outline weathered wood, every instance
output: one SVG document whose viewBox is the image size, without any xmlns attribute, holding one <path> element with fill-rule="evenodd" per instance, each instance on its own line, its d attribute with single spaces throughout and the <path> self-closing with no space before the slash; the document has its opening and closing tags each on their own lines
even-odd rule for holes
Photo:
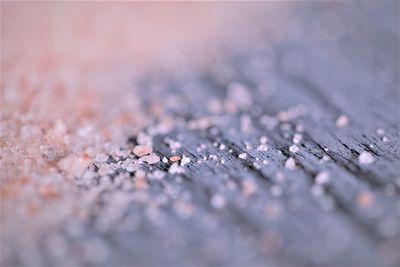
<svg viewBox="0 0 400 267">
<path fill-rule="evenodd" d="M 155 223 L 151 221 L 151 209 L 140 201 L 119 207 L 117 203 L 109 204 L 111 196 L 130 197 L 130 193 L 122 194 L 122 189 L 109 188 L 102 191 L 93 205 L 92 217 L 83 228 L 84 235 L 70 239 L 71 244 L 92 238 L 102 241 L 110 252 L 106 261 L 100 264 L 113 265 L 166 265 L 305 266 L 395 266 L 399 264 L 399 194 L 400 190 L 399 163 L 399 18 L 397 1 L 367 2 L 350 1 L 346 2 L 332 2 L 328 8 L 324 3 L 304 2 L 293 4 L 291 26 L 286 31 L 292 34 L 283 40 L 260 48 L 232 53 L 223 60 L 223 67 L 230 68 L 233 74 L 225 81 L 221 80 L 217 70 L 177 74 L 172 78 L 148 77 L 142 82 L 144 102 L 178 99 L 162 112 L 173 116 L 175 123 L 173 131 L 154 136 L 153 148 L 160 157 L 171 157 L 171 150 L 165 142 L 166 136 L 178 141 L 182 144 L 175 153 L 188 156 L 191 160 L 182 174 L 168 174 L 161 180 L 149 180 L 148 196 L 153 200 L 168 189 L 191 208 L 183 206 L 183 211 L 171 204 L 162 207 Z M 227 96 L 226 88 L 233 80 L 249 87 L 253 101 L 251 106 L 236 113 L 216 113 L 217 121 L 204 128 L 191 130 L 188 126 L 197 118 L 206 117 L 211 120 L 208 102 L 212 97 L 223 101 Z M 297 106 L 302 113 L 287 122 L 281 121 L 273 128 L 266 127 L 262 115 L 274 117 L 280 112 Z M 320 197 L 312 193 L 316 176 L 322 171 L 330 172 L 330 180 Z M 289 151 L 300 124 L 304 129 L 298 152 Z M 243 181 L 251 181 L 258 191 L 248 198 L 243 195 Z M 159 162 L 145 167 L 148 171 L 159 170 L 168 171 L 172 163 Z M 373 164 L 364 165 L 357 159 L 363 151 L 370 152 L 375 160 Z M 216 209 L 211 200 L 216 193 L 225 197 L 225 207 Z M 248 133 L 241 130 L 242 117 L 247 115 L 253 127 Z M 256 151 L 262 135 L 268 136 L 268 151 Z M 57 230 L 68 236 L 72 224 L 67 219 Z M 343 114 L 349 118 L 348 126 L 338 127 L 334 121 Z M 45 265 L 61 264 L 44 250 Z M 86 264 L 78 253 L 71 256 L 69 264 Z M 292 156 L 298 166 L 293 170 L 285 168 L 285 161 Z M 82 194 L 97 187 L 97 183 L 80 187 Z M 160 92 L 153 84 L 161 84 L 169 89 Z M 112 228 L 102 225 L 103 221 L 114 224 Z M 247 151 L 245 142 L 252 144 L 253 148 Z M 193 209 L 192 213 L 186 217 L 185 209 Z M 256 88 L 265 82 L 266 90 Z M 377 129 L 384 129 L 384 135 L 377 134 Z M 247 152 L 247 157 L 243 159 L 238 156 Z M 215 155 L 217 160 L 210 159 L 209 155 Z M 206 149 L 197 149 L 202 143 Z M 115 214 L 116 222 L 109 218 Z M 136 141 L 133 136 L 127 143 Z M 13 262 L 20 265 L 17 257 Z"/>
</svg>

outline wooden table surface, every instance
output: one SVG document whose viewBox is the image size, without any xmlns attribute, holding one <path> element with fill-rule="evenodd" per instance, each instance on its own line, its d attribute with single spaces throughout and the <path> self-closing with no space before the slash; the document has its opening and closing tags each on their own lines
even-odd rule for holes
<svg viewBox="0 0 400 267">
<path fill-rule="evenodd" d="M 86 248 L 94 254 L 88 257 L 77 246 L 58 259 L 47 243 L 36 258 L 30 259 L 36 265 L 170 266 L 396 266 L 400 265 L 399 216 L 400 169 L 399 155 L 399 1 L 334 1 L 326 4 L 308 1 L 294 4 L 284 37 L 272 42 L 266 41 L 244 50 L 230 49 L 221 61 L 206 70 L 186 69 L 172 73 L 155 72 L 139 80 L 143 103 L 162 102 L 162 113 L 174 119 L 172 128 L 163 134 L 148 126 L 143 132 L 153 136 L 153 150 L 160 158 L 172 156 L 171 148 L 177 143 L 176 154 L 190 158 L 190 162 L 171 171 L 171 163 L 142 164 L 148 174 L 160 169 L 165 176 L 161 179 L 148 179 L 145 194 L 124 190 L 122 185 L 106 187 L 97 192 L 88 221 L 77 223 L 66 219 L 56 227 L 58 236 L 67 236 L 69 246 L 88 240 L 96 241 Z M 101 182 L 101 173 L 91 185 L 76 183 L 81 192 L 93 193 Z M 31 265 L 11 252 L 4 266 Z M 123 168 L 114 170 L 110 176 L 114 180 L 120 173 L 130 173 Z M 138 137 L 133 134 L 125 146 L 135 145 Z M 154 200 L 164 204 L 166 195 L 168 200 L 160 209 L 152 207 Z M 232 111 L 226 99 L 231 99 L 236 104 Z M 108 158 L 110 164 L 127 160 Z M 262 144 L 262 135 L 267 138 L 265 150 Z M 155 126 L 159 119 L 153 116 Z M 7 239 L 12 250 L 12 240 Z"/>
</svg>

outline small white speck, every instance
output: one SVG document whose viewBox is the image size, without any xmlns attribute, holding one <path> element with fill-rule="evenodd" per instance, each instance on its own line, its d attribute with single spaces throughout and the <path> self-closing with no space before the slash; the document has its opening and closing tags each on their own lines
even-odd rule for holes
<svg viewBox="0 0 400 267">
<path fill-rule="evenodd" d="M 227 147 L 223 144 L 220 144 L 219 149 L 221 150 L 223 150 Z"/>
<path fill-rule="evenodd" d="M 289 147 L 289 151 L 293 153 L 296 153 L 299 149 L 297 145 L 292 145 Z"/>
<path fill-rule="evenodd" d="M 373 156 L 370 152 L 364 151 L 359 155 L 358 159 L 360 163 L 361 164 L 365 165 L 373 163 L 375 161 Z"/>
<path fill-rule="evenodd" d="M 246 153 L 242 153 L 237 156 L 241 159 L 246 159 L 247 158 L 247 154 Z"/>
<path fill-rule="evenodd" d="M 164 163 L 168 163 L 168 159 L 165 157 L 163 157 L 162 162 Z"/>
<path fill-rule="evenodd" d="M 263 164 L 266 165 L 268 164 L 268 160 L 263 160 Z"/>
<path fill-rule="evenodd" d="M 388 142 L 389 140 L 387 136 L 383 136 L 382 139 L 383 142 Z"/>
<path fill-rule="evenodd" d="M 285 167 L 289 169 L 294 169 L 296 168 L 296 164 L 294 159 L 290 157 L 286 160 L 285 165 Z"/>
<path fill-rule="evenodd" d="M 347 125 L 348 125 L 349 121 L 348 117 L 345 115 L 341 115 L 337 118 L 336 122 L 336 126 L 339 127 L 343 127 Z"/>
</svg>

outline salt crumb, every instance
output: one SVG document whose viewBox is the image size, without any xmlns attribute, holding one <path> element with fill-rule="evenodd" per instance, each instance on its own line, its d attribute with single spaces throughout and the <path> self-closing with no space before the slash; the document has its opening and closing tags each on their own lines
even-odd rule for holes
<svg viewBox="0 0 400 267">
<path fill-rule="evenodd" d="M 162 162 L 164 163 L 168 163 L 168 159 L 165 157 L 163 157 Z"/>
<path fill-rule="evenodd" d="M 375 161 L 373 156 L 370 152 L 364 151 L 359 155 L 358 159 L 360 163 L 361 164 L 365 165 L 373 163 Z"/>
<path fill-rule="evenodd" d="M 328 183 L 330 179 L 329 174 L 327 171 L 322 171 L 318 173 L 315 178 L 315 183 L 318 185 L 322 185 Z"/>
<path fill-rule="evenodd" d="M 293 158 L 289 157 L 286 161 L 285 163 L 285 167 L 289 169 L 295 169 L 296 165 L 295 160 Z"/>
<path fill-rule="evenodd" d="M 219 209 L 224 207 L 225 205 L 225 199 L 222 195 L 218 194 L 217 194 L 213 196 L 212 196 L 211 200 L 211 204 L 214 208 Z"/>
<path fill-rule="evenodd" d="M 292 145 L 289 147 L 289 151 L 293 153 L 295 153 L 299 150 L 298 146 L 294 145 Z"/>
<path fill-rule="evenodd" d="M 184 154 L 182 157 L 181 164 L 181 166 L 183 166 L 189 163 L 190 163 L 191 159 L 190 158 L 185 156 Z"/>
<path fill-rule="evenodd" d="M 223 144 L 220 144 L 219 149 L 221 150 L 223 150 L 227 147 Z"/>
<path fill-rule="evenodd" d="M 237 156 L 241 159 L 246 159 L 247 158 L 247 154 L 246 153 L 242 153 Z"/>
<path fill-rule="evenodd" d="M 349 121 L 348 117 L 345 115 L 341 115 L 337 118 L 336 122 L 336 126 L 339 127 L 343 127 L 347 125 L 348 125 Z"/>
<path fill-rule="evenodd" d="M 387 136 L 383 136 L 382 139 L 383 142 L 388 142 L 389 140 Z"/>
<path fill-rule="evenodd" d="M 136 156 L 141 157 L 149 154 L 153 151 L 152 148 L 146 145 L 138 145 L 134 147 L 133 152 Z"/>
</svg>

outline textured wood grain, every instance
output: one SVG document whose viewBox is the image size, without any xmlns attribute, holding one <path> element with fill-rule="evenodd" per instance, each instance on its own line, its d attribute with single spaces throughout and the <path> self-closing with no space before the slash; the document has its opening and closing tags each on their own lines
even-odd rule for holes
<svg viewBox="0 0 400 267">
<path fill-rule="evenodd" d="M 168 174 L 161 180 L 150 180 L 147 192 L 150 199 L 155 199 L 166 190 L 181 200 L 165 206 L 159 212 L 163 215 L 151 223 L 151 207 L 139 201 L 121 207 L 108 201 L 117 195 L 124 196 L 117 187 L 99 192 L 90 220 L 82 226 L 84 234 L 76 238 L 69 236 L 71 244 L 94 238 L 102 241 L 110 252 L 105 264 L 109 265 L 168 266 L 206 265 L 219 266 L 393 266 L 400 264 L 399 251 L 399 194 L 400 190 L 399 161 L 399 6 L 397 1 L 371 2 L 350 1 L 325 3 L 305 2 L 293 4 L 289 26 L 284 30 L 286 38 L 243 51 L 233 50 L 220 64 L 229 70 L 227 78 L 221 78 L 218 66 L 209 70 L 177 73 L 168 76 L 160 73 L 142 80 L 144 102 L 166 101 L 164 114 L 172 115 L 175 127 L 165 134 L 157 134 L 153 141 L 153 149 L 162 158 L 171 156 L 171 150 L 165 142 L 166 137 L 179 141 L 181 145 L 176 154 L 188 156 L 192 161 L 184 166 L 185 172 L 180 174 Z M 208 105 L 210 99 L 225 100 L 228 94 L 227 89 L 233 80 L 247 86 L 253 100 L 251 105 L 234 113 L 220 112 L 211 115 Z M 278 121 L 274 128 L 265 124 L 265 114 L 275 119 L 283 111 L 294 107 L 300 111 L 294 119 Z M 315 177 L 322 171 L 329 171 L 330 179 L 321 195 L 315 196 Z M 102 227 L 102 217 L 112 213 L 110 207 L 121 211 L 112 227 Z M 373 164 L 362 165 L 357 157 L 364 151 L 370 152 L 375 160 Z M 150 172 L 156 169 L 168 172 L 171 164 L 160 162 L 144 168 Z M 243 181 L 250 181 L 256 192 L 248 198 L 243 195 Z M 216 194 L 224 196 L 224 208 L 216 209 L 211 200 Z M 206 118 L 210 125 L 196 129 L 189 127 L 198 118 Z M 268 139 L 268 151 L 256 151 L 260 139 L 264 134 Z M 70 255 L 70 265 L 86 264 L 78 252 Z M 298 152 L 290 152 L 296 132 L 302 135 Z M 44 248 L 44 265 L 58 265 L 60 262 L 48 255 Z M 349 124 L 338 128 L 335 120 L 341 115 L 348 116 Z M 285 168 L 285 161 L 292 156 L 297 164 L 294 170 Z M 97 187 L 97 182 L 79 187 L 83 194 Z M 70 222 L 65 222 L 57 231 L 68 236 Z M 252 127 L 247 133 L 242 130 L 243 120 L 250 120 Z M 122 169 L 111 174 L 112 178 L 126 171 Z M 125 145 L 136 142 L 133 135 Z M 239 158 L 240 153 L 247 153 L 247 158 Z M 246 150 L 246 141 L 254 147 Z M 384 134 L 378 134 L 376 129 L 384 129 Z M 158 85 L 168 89 L 159 92 Z M 260 84 L 268 89 L 260 89 Z M 206 149 L 198 149 L 203 144 Z"/>
</svg>

